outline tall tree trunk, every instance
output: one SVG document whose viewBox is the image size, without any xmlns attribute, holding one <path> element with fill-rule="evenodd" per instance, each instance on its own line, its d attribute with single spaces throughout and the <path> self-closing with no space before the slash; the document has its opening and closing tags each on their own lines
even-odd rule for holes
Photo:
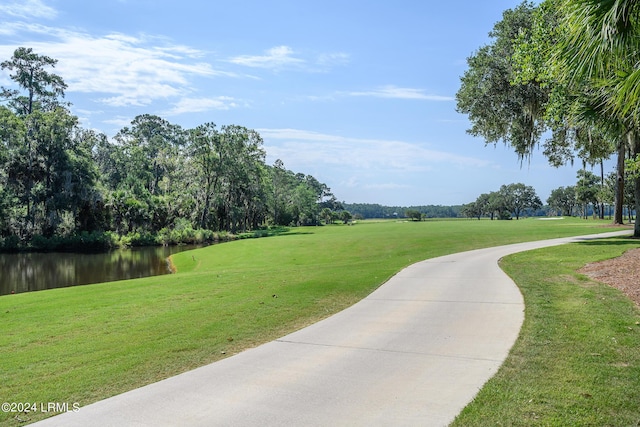
<svg viewBox="0 0 640 427">
<path fill-rule="evenodd" d="M 634 237 L 640 237 L 640 215 L 637 214 L 640 213 L 640 174 L 636 174 L 634 178 L 634 205 L 636 216 L 635 214 L 634 233 Z M 629 132 L 629 139 L 631 150 L 632 157 L 635 158 L 640 152 L 640 139 L 635 131 Z"/>
<path fill-rule="evenodd" d="M 33 129 L 29 128 L 27 139 L 27 148 L 28 152 L 27 157 L 27 182 L 26 189 L 27 211 L 27 226 L 28 224 L 27 234 L 28 238 L 31 238 L 35 229 L 35 199 L 32 193 L 32 190 L 34 186 L 33 174 L 34 165 L 35 161 L 32 148 L 32 139 Z M 33 127 L 33 124 L 29 125 Z"/>
<path fill-rule="evenodd" d="M 638 214 L 640 211 L 640 175 L 634 179 L 634 184 L 635 212 L 634 235 L 634 237 L 639 238 L 640 236 L 640 215 Z"/>
<path fill-rule="evenodd" d="M 199 223 L 200 230 L 201 229 L 206 229 L 207 227 L 207 219 L 209 215 L 210 199 L 210 191 L 207 189 L 203 208 Z"/>
<path fill-rule="evenodd" d="M 603 160 L 600 160 L 601 184 L 601 190 L 604 191 L 604 171 Z M 600 208 L 599 217 L 602 221 L 603 220 L 605 215 L 604 210 L 604 201 L 600 200 Z"/>
<path fill-rule="evenodd" d="M 624 139 L 621 139 L 618 144 L 617 172 L 616 173 L 616 192 L 615 197 L 614 220 L 614 224 L 623 224 L 624 222 L 623 210 L 624 202 L 624 184 L 625 165 L 626 145 Z M 628 136 L 629 142 L 631 142 L 630 134 Z"/>
</svg>

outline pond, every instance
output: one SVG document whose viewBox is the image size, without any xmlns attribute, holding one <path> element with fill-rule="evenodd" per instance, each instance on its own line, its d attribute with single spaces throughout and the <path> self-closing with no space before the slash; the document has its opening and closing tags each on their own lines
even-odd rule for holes
<svg viewBox="0 0 640 427">
<path fill-rule="evenodd" d="M 145 277 L 171 273 L 167 258 L 172 254 L 198 247 L 197 246 L 148 247 L 117 250 L 104 253 L 34 253 L 0 254 L 0 295 L 26 292 L 134 278 Z"/>
</svg>

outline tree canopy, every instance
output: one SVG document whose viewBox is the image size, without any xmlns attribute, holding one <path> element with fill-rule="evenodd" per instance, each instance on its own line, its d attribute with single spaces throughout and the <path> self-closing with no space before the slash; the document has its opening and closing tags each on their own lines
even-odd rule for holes
<svg viewBox="0 0 640 427">
<path fill-rule="evenodd" d="M 3 103 L 0 107 L 0 248 L 39 247 L 36 243 L 74 236 L 108 235 L 129 236 L 123 241 L 131 243 L 170 243 L 178 241 L 213 238 L 212 232 L 239 233 L 270 225 L 281 226 L 320 223 L 320 209 L 341 210 L 328 187 L 312 176 L 287 170 L 279 159 L 273 166 L 266 165 L 262 139 L 257 131 L 236 125 L 217 126 L 210 122 L 187 130 L 158 116 L 147 114 L 137 116 L 111 139 L 102 133 L 82 128 L 62 100 L 66 86 L 62 78 L 49 71 L 58 61 L 19 47 L 10 60 L 2 62 L 2 68 L 10 71 L 17 88 L 2 88 Z"/>
<path fill-rule="evenodd" d="M 616 204 L 616 222 L 621 222 L 625 174 L 625 156 L 635 162 L 640 151 L 639 123 L 640 72 L 638 68 L 640 3 L 629 0 L 596 1 L 590 0 L 546 0 L 537 5 L 526 1 L 515 8 L 506 11 L 490 33 L 493 42 L 481 48 L 468 59 L 469 67 L 461 79 L 461 86 L 457 94 L 457 110 L 468 115 L 472 125 L 468 132 L 481 137 L 488 143 L 503 142 L 512 147 L 520 160 L 527 159 L 542 141 L 544 154 L 552 165 L 559 166 L 578 158 L 585 164 L 597 165 L 614 153 L 618 154 Z M 633 178 L 637 211 L 640 207 L 640 178 Z M 640 221 L 636 218 L 635 236 L 640 236 Z M 544 141 L 540 140 L 546 135 L 550 136 Z"/>
<path fill-rule="evenodd" d="M 529 157 L 547 128 L 542 116 L 542 105 L 547 102 L 548 93 L 537 81 L 531 80 L 521 83 L 515 83 L 513 62 L 514 42 L 519 35 L 529 32 L 533 21 L 534 5 L 529 2 L 524 2 L 516 8 L 504 12 L 502 21 L 498 22 L 489 34 L 494 41 L 490 44 L 480 47 L 478 51 L 468 58 L 468 69 L 461 78 L 461 86 L 456 95 L 457 111 L 468 115 L 472 125 L 468 132 L 473 135 L 483 137 L 487 144 L 502 142 L 512 147 L 521 161 Z"/>
<path fill-rule="evenodd" d="M 488 193 L 481 194 L 474 202 L 466 204 L 463 208 L 462 214 L 468 217 L 474 217 L 478 219 L 484 216 L 501 219 L 511 219 L 512 215 L 518 220 L 526 210 L 534 212 L 542 207 L 542 203 L 534 188 L 521 183 L 512 183 L 514 184 L 502 185 L 499 190 Z"/>
</svg>

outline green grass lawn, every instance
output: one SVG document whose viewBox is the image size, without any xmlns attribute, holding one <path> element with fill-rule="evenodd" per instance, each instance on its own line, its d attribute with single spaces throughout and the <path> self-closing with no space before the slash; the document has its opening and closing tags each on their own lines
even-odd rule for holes
<svg viewBox="0 0 640 427">
<path fill-rule="evenodd" d="M 501 266 L 519 286 L 525 298 L 525 321 L 518 340 L 498 373 L 486 384 L 472 404 L 466 407 L 456 421 L 455 426 L 640 426 L 640 310 L 618 290 L 592 280 L 576 272 L 586 263 L 617 257 L 627 250 L 638 247 L 638 241 L 623 238 L 560 246 L 511 255 L 502 261 Z"/>
<path fill-rule="evenodd" d="M 573 219 L 546 221 L 528 219 L 517 221 L 484 221 L 468 220 L 413 222 L 361 222 L 353 226 L 304 227 L 274 237 L 236 241 L 178 254 L 172 258 L 179 273 L 172 275 L 4 296 L 0 297 L 0 322 L 3 332 L 0 336 L 0 400 L 11 402 L 76 402 L 83 405 L 183 372 L 279 337 L 334 313 L 358 301 L 402 268 L 423 259 L 471 249 L 524 241 L 609 231 L 604 222 Z M 13 413 L 0 413 L 0 423 L 18 425 Z M 48 414 L 34 413 L 19 416 L 33 422 Z"/>
</svg>

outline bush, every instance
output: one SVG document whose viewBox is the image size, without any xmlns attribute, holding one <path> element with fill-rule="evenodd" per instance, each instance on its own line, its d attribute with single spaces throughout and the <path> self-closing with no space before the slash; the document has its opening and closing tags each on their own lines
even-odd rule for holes
<svg viewBox="0 0 640 427">
<path fill-rule="evenodd" d="M 156 236 L 149 232 L 141 232 L 143 233 L 135 232 L 131 232 L 126 235 L 120 238 L 120 246 L 124 247 L 139 246 L 152 246 L 157 245 Z"/>
<path fill-rule="evenodd" d="M 219 240 L 219 234 L 207 229 L 193 229 L 191 225 L 187 223 L 182 222 L 177 224 L 173 229 L 165 228 L 161 229 L 158 233 L 155 240 L 157 244 L 166 245 L 189 244 L 200 244 L 214 242 Z"/>
<path fill-rule="evenodd" d="M 14 252 L 22 250 L 38 252 L 51 252 L 55 251 L 64 252 L 98 252 L 118 248 L 142 246 L 193 244 L 201 244 L 234 240 L 238 237 L 226 231 L 216 232 L 205 229 L 193 229 L 190 224 L 184 222 L 174 229 L 163 228 L 156 234 L 148 232 L 132 232 L 121 236 L 114 232 L 83 232 L 65 237 L 59 236 L 47 237 L 40 235 L 35 235 L 29 242 L 22 242 L 18 236 L 12 235 L 4 238 L 0 237 L 0 251 L 9 252 Z M 258 230 L 257 234 L 249 233 L 244 237 L 263 237 L 272 233 L 267 230 Z"/>
<path fill-rule="evenodd" d="M 20 242 L 20 240 L 17 236 L 13 235 L 11 235 L 4 238 L 0 238 L 0 250 L 8 252 L 14 252 L 18 251 Z"/>
<path fill-rule="evenodd" d="M 114 233 L 108 232 L 97 232 L 99 231 L 89 232 L 84 231 L 79 234 L 75 234 L 67 237 L 55 236 L 49 238 L 39 235 L 35 235 L 27 245 L 27 249 L 35 251 L 45 252 L 58 251 L 64 252 L 75 251 L 104 251 L 120 246 L 119 238 Z"/>
</svg>

